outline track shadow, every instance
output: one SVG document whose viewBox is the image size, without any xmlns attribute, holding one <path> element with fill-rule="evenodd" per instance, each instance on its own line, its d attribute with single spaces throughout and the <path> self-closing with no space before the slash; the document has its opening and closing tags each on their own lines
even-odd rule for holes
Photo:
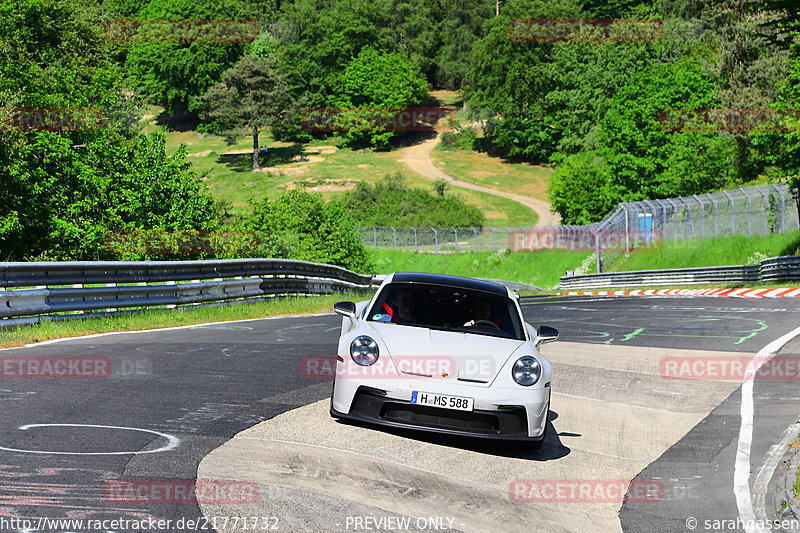
<svg viewBox="0 0 800 533">
<path fill-rule="evenodd" d="M 338 423 L 366 428 L 390 434 L 433 444 L 477 452 L 500 457 L 527 459 L 534 461 L 547 461 L 562 458 L 570 453 L 571 449 L 563 445 L 553 425 L 553 421 L 559 417 L 557 413 L 551 410 L 547 425 L 547 434 L 541 448 L 535 449 L 531 442 L 523 441 L 506 441 L 494 439 L 473 438 L 434 433 L 418 430 L 389 427 L 365 423 L 360 421 L 337 419 Z M 564 436 L 577 436 L 571 433 Z"/>
</svg>

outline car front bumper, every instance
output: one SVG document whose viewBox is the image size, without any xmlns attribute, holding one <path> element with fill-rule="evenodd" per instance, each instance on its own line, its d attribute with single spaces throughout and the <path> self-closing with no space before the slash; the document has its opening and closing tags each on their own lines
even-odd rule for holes
<svg viewBox="0 0 800 533">
<path fill-rule="evenodd" d="M 336 380 L 330 408 L 332 416 L 388 426 L 448 434 L 492 439 L 537 441 L 543 439 L 549 405 L 550 387 L 521 391 L 498 390 L 490 388 L 427 382 L 410 384 L 405 382 L 400 386 L 387 382 L 366 384 L 352 380 Z M 464 411 L 410 404 L 411 390 L 417 390 L 463 397 L 472 397 L 474 401 L 474 411 Z"/>
</svg>

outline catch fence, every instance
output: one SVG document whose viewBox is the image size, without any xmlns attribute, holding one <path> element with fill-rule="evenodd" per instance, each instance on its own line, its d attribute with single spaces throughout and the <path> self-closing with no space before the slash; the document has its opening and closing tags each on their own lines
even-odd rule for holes
<svg viewBox="0 0 800 533">
<path fill-rule="evenodd" d="M 600 222 L 589 225 L 473 227 L 464 228 L 402 227 L 361 226 L 356 228 L 364 244 L 369 247 L 439 254 L 484 251 L 562 249 L 588 252 L 595 254 L 596 271 L 601 273 L 603 264 L 609 264 L 620 254 L 644 246 L 657 248 L 665 241 L 689 240 L 737 235 L 762 236 L 796 230 L 800 227 L 796 202 L 787 184 L 772 184 L 692 196 L 621 203 Z"/>
</svg>

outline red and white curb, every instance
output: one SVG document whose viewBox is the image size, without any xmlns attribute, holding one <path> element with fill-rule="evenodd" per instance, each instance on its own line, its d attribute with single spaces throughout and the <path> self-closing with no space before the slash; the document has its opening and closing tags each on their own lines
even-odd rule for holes
<svg viewBox="0 0 800 533">
<path fill-rule="evenodd" d="M 560 294 L 565 296 L 586 295 L 629 296 L 692 296 L 725 297 L 762 298 L 793 297 L 800 297 L 800 288 L 795 288 L 753 289 L 749 288 L 717 289 L 672 289 L 650 290 L 630 290 L 608 291 L 581 291 L 561 292 Z"/>
</svg>

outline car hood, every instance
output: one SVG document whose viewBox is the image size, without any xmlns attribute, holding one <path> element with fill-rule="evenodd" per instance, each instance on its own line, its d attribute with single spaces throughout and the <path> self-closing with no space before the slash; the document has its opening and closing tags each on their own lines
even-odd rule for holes
<svg viewBox="0 0 800 533">
<path fill-rule="evenodd" d="M 368 324 L 380 340 L 397 368 L 400 374 L 440 377 L 442 372 L 447 372 L 449 378 L 455 377 L 461 382 L 489 385 L 508 359 L 525 341 L 458 332 L 441 331 L 424 328 L 372 322 Z"/>
</svg>

